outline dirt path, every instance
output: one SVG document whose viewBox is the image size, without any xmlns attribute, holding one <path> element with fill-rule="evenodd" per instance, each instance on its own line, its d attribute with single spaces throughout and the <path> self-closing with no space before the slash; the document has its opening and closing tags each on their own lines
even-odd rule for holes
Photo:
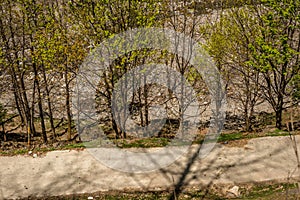
<svg viewBox="0 0 300 200">
<path fill-rule="evenodd" d="M 56 151 L 50 152 L 43 156 L 35 158 L 28 156 L 0 157 L 0 199 L 18 198 L 31 196 L 60 195 L 101 191 L 132 189 L 138 190 L 161 189 L 172 187 L 178 183 L 182 185 L 206 185 L 214 183 L 231 184 L 257 181 L 282 180 L 286 179 L 290 176 L 295 177 L 299 176 L 296 159 L 291 141 L 288 137 L 266 137 L 249 140 L 244 146 L 234 147 L 218 144 L 208 157 L 201 159 L 197 158 L 194 162 L 190 163 L 191 152 L 188 156 L 181 158 L 171 165 L 163 169 L 146 173 L 126 173 L 114 170 L 104 166 L 93 157 L 87 150 L 79 151 Z M 300 142 L 300 136 L 297 136 L 297 141 Z M 192 150 L 196 149 L 195 145 Z"/>
</svg>

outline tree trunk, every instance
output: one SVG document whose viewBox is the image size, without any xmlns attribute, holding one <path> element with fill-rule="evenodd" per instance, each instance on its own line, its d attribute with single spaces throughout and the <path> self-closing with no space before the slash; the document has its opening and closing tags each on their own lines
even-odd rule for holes
<svg viewBox="0 0 300 200">
<path fill-rule="evenodd" d="M 42 99 L 41 95 L 41 91 L 39 82 L 39 78 L 37 68 L 35 63 L 33 63 L 33 68 L 35 76 L 35 81 L 37 89 L 38 95 L 38 102 L 39 114 L 41 122 L 39 123 L 41 123 L 42 133 L 43 142 L 46 143 L 47 143 L 47 137 L 45 123 L 43 111 Z"/>
<path fill-rule="evenodd" d="M 141 124 L 141 126 L 144 126 L 144 117 L 142 109 L 142 104 L 143 106 L 142 99 L 142 88 L 139 88 L 138 91 L 138 102 L 139 100 L 138 106 L 139 106 L 138 108 L 140 116 Z"/>
<path fill-rule="evenodd" d="M 114 118 L 113 114 L 111 114 L 112 116 L 112 124 L 113 130 L 114 130 L 116 135 L 116 139 L 119 139 L 120 137 L 120 133 L 116 122 Z"/>
<path fill-rule="evenodd" d="M 6 141 L 7 141 L 7 139 L 6 135 L 4 122 L 2 122 L 1 127 L 2 125 L 3 136 L 3 140 Z"/>
<path fill-rule="evenodd" d="M 276 110 L 276 128 L 281 129 L 282 127 L 282 108 L 278 108 L 280 109 Z"/>
<path fill-rule="evenodd" d="M 45 85 L 46 94 L 47 102 L 49 113 L 49 118 L 51 129 L 53 136 L 53 140 L 57 139 L 56 138 L 55 126 L 54 125 L 53 115 L 51 103 L 50 97 L 50 93 L 47 80 L 45 68 L 43 66 L 43 77 Z"/>
<path fill-rule="evenodd" d="M 27 144 L 29 148 L 31 145 L 31 134 L 30 121 L 27 121 Z"/>
<path fill-rule="evenodd" d="M 66 91 L 66 104 L 67 120 L 67 139 L 70 140 L 71 140 L 71 127 L 72 119 L 71 114 L 70 97 L 69 81 L 68 76 L 68 66 L 66 66 L 65 73 L 65 83 L 66 89 L 65 87 Z"/>
<path fill-rule="evenodd" d="M 22 102 L 23 106 L 22 104 L 24 110 L 27 123 L 28 123 L 27 126 L 29 126 L 31 134 L 37 135 L 36 134 L 36 133 L 34 125 L 34 116 L 29 105 L 29 102 L 27 96 L 26 89 L 24 81 L 24 79 L 23 75 L 21 75 L 20 80 L 22 100 L 23 100 Z M 32 92 L 35 93 L 35 91 Z"/>
<path fill-rule="evenodd" d="M 124 107 L 123 110 L 122 115 L 123 115 L 122 119 L 123 117 L 122 121 L 123 121 L 121 133 L 123 137 L 123 139 L 126 139 L 127 138 L 126 127 L 125 129 L 126 125 L 127 118 L 128 116 L 126 115 L 127 111 L 127 109 L 126 111 L 127 107 L 123 105 L 125 105 L 127 104 L 127 100 L 128 86 L 128 78 L 125 74 L 125 85 L 124 87 L 125 91 L 123 96 L 123 100 L 122 102 L 123 106 L 122 107 Z"/>
<path fill-rule="evenodd" d="M 278 102 L 277 104 L 275 114 L 276 112 L 276 128 L 277 128 L 281 130 L 282 126 L 282 120 L 283 106 L 284 102 L 283 100 L 283 96 L 281 93 L 278 97 Z M 284 91 L 283 88 L 282 91 Z"/>
<path fill-rule="evenodd" d="M 13 84 L 14 86 L 13 85 L 14 89 L 13 91 L 15 103 L 17 110 L 18 113 L 20 117 L 22 126 L 25 125 L 25 120 L 19 104 L 20 104 L 18 95 L 15 88 L 17 88 L 15 84 Z M 15 82 L 14 80 L 13 82 Z"/>
<path fill-rule="evenodd" d="M 245 131 L 250 132 L 248 131 L 252 131 L 252 126 L 251 119 L 252 115 L 253 111 L 252 113 L 252 108 L 249 109 L 251 109 L 250 112 L 248 107 L 249 103 L 247 101 L 246 104 L 244 107 L 244 113 L 245 127 Z"/>
<path fill-rule="evenodd" d="M 146 83 L 147 76 L 145 74 L 144 77 L 144 95 L 143 93 L 144 97 L 144 121 L 145 119 L 144 124 L 145 127 L 149 125 L 149 112 L 148 97 L 148 86 L 146 85 L 147 81 Z M 147 132 L 143 134 L 147 137 L 151 136 L 149 134 L 149 131 L 145 131 Z M 142 108 L 141 109 L 142 111 Z"/>
</svg>

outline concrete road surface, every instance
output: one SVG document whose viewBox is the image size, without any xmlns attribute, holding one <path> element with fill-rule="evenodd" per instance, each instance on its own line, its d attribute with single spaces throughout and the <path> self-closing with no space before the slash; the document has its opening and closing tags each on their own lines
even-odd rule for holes
<svg viewBox="0 0 300 200">
<path fill-rule="evenodd" d="M 135 190 L 163 189 L 175 187 L 177 184 L 195 186 L 199 185 L 204 186 L 210 184 L 235 184 L 249 182 L 256 182 L 274 180 L 283 180 L 289 177 L 299 177 L 299 172 L 297 169 L 297 161 L 292 143 L 289 137 L 266 137 L 248 140 L 248 142 L 238 147 L 231 147 L 228 145 L 217 144 L 213 151 L 203 159 L 193 155 L 198 146 L 193 146 L 188 154 L 178 159 L 172 164 L 161 169 L 145 173 L 131 173 L 123 172 L 107 167 L 93 157 L 87 150 L 79 151 L 54 151 L 34 158 L 28 155 L 8 157 L 0 157 L 0 199 L 15 199 L 20 197 L 53 195 L 64 195 L 78 193 L 90 193 L 100 191 L 132 189 Z M 300 137 L 296 136 L 298 143 L 300 142 Z"/>
</svg>

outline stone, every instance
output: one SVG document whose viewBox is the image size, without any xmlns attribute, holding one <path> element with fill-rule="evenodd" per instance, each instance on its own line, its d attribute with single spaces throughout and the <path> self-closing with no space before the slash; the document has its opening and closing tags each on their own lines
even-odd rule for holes
<svg viewBox="0 0 300 200">
<path fill-rule="evenodd" d="M 238 186 L 234 186 L 228 190 L 227 191 L 227 196 L 230 197 L 239 197 L 240 196 L 239 187 Z"/>
</svg>

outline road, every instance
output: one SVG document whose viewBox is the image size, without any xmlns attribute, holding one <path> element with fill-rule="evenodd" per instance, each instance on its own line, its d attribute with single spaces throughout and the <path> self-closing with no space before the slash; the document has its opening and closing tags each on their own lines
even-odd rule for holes
<svg viewBox="0 0 300 200">
<path fill-rule="evenodd" d="M 122 172 L 105 166 L 97 160 L 86 150 L 78 151 L 74 150 L 60 151 L 53 151 L 43 155 L 39 155 L 36 159 L 28 155 L 8 157 L 0 157 L 0 199 L 11 199 L 22 198 L 30 196 L 63 195 L 78 193 L 90 193 L 99 191 L 120 190 L 158 190 L 177 187 L 175 185 L 196 186 L 205 186 L 211 184 L 232 184 L 278 180 L 285 180 L 289 177 L 295 178 L 300 176 L 297 167 L 297 162 L 292 143 L 289 137 L 265 137 L 248 140 L 244 145 L 232 147 L 232 145 L 217 144 L 213 151 L 206 157 L 202 159 L 193 156 L 198 146 L 193 146 L 188 154 L 180 158 L 170 165 L 161 169 L 145 173 L 132 173 Z M 297 135 L 297 141 L 300 142 L 300 137 Z"/>
</svg>

